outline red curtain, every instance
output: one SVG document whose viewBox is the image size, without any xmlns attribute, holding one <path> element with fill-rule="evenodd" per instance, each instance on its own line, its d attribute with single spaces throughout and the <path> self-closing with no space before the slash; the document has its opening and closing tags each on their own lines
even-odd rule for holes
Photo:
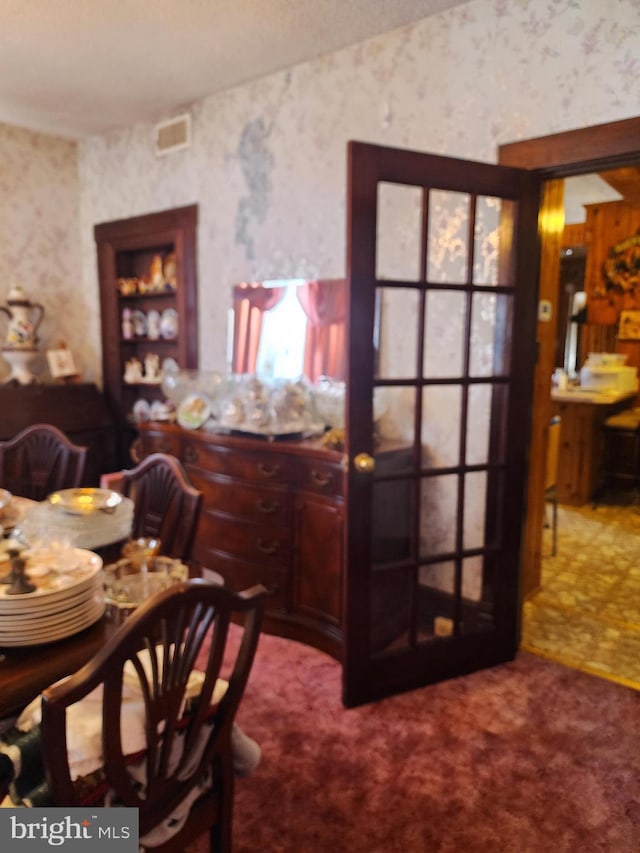
<svg viewBox="0 0 640 853">
<path fill-rule="evenodd" d="M 342 279 L 309 281 L 298 288 L 298 299 L 307 317 L 307 330 L 305 343 L 304 374 L 314 383 L 322 374 L 343 381 L 346 377 L 346 323 L 347 295 L 346 280 Z"/>
<path fill-rule="evenodd" d="M 257 358 L 264 313 L 272 309 L 282 300 L 286 293 L 287 287 L 265 287 L 259 283 L 243 283 L 233 287 L 234 328 L 232 370 L 237 373 L 254 373 L 256 369 Z"/>
</svg>

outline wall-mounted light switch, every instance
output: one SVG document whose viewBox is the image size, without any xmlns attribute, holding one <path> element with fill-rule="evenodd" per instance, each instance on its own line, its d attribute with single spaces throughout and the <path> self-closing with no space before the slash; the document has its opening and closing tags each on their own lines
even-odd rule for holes
<svg viewBox="0 0 640 853">
<path fill-rule="evenodd" d="M 552 317 L 552 305 L 551 301 L 547 300 L 540 300 L 538 308 L 538 320 L 541 322 L 549 322 Z"/>
</svg>

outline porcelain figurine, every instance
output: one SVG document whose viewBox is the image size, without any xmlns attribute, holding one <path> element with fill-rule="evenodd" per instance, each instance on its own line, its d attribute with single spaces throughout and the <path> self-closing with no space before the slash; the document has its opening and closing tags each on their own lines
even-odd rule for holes
<svg viewBox="0 0 640 853">
<path fill-rule="evenodd" d="M 125 363 L 124 382 L 130 384 L 135 384 L 140 382 L 142 378 L 142 364 L 139 359 L 132 357 Z"/>
</svg>

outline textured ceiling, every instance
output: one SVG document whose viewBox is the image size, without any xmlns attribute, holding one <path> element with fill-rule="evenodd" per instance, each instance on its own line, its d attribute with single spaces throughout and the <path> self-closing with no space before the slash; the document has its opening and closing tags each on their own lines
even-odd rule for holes
<svg viewBox="0 0 640 853">
<path fill-rule="evenodd" d="M 465 0 L 106 0 L 0 0 L 0 121 L 67 136 L 83 136 L 142 121 L 162 120 L 197 99 L 391 30 L 461 3 Z"/>
</svg>

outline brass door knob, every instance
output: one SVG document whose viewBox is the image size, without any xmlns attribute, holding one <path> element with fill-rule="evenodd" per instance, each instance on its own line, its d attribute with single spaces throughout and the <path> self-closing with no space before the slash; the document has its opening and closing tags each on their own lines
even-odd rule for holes
<svg viewBox="0 0 640 853">
<path fill-rule="evenodd" d="M 373 473 L 375 466 L 375 461 L 373 457 L 366 453 L 361 453 L 354 456 L 353 462 L 355 469 L 360 473 L 365 473 L 369 474 Z"/>
</svg>

